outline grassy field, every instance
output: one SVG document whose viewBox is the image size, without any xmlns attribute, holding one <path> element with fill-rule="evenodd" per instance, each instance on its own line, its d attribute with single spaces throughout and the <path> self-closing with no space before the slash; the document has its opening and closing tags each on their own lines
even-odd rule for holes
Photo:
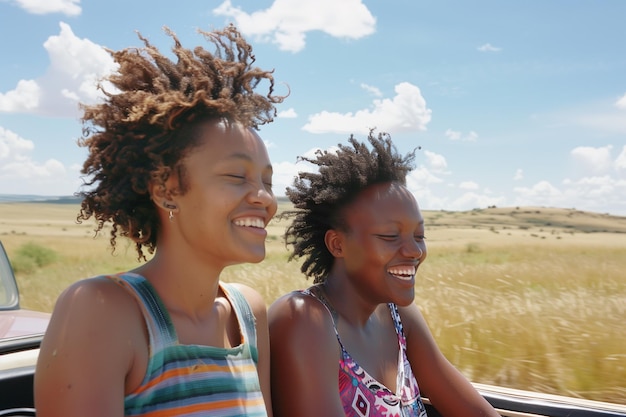
<svg viewBox="0 0 626 417">
<path fill-rule="evenodd" d="M 417 276 L 416 299 L 444 353 L 467 376 L 475 382 L 626 404 L 626 218 L 566 209 L 523 207 L 519 208 L 493 208 L 463 212 L 425 211 L 428 260 L 421 266 Z M 94 238 L 92 223 L 79 225 L 74 222 L 78 207 L 74 205 L 35 203 L 2 203 L 0 207 L 0 237 L 17 271 L 23 307 L 51 311 L 56 298 L 67 285 L 83 277 L 129 269 L 138 265 L 133 246 L 120 244 L 116 253 L 111 255 L 106 234 Z M 309 285 L 300 273 L 298 262 L 287 263 L 288 253 L 281 239 L 284 221 L 271 224 L 267 259 L 259 265 L 242 265 L 225 270 L 223 280 L 247 283 L 258 289 L 269 303 L 286 292 Z"/>
</svg>

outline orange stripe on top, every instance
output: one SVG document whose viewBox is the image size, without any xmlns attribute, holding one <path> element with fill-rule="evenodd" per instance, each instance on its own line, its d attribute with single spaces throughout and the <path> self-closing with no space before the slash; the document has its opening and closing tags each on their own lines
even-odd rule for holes
<svg viewBox="0 0 626 417">
<path fill-rule="evenodd" d="M 163 372 L 153 379 L 136 389 L 132 394 L 139 394 L 151 389 L 169 379 L 174 379 L 193 374 L 207 373 L 224 372 L 232 373 L 233 371 L 231 367 L 222 365 L 212 364 L 199 364 L 188 367 L 184 367 L 172 369 Z M 237 373 L 257 372 L 257 368 L 254 364 L 246 363 L 241 363 L 235 371 Z"/>
</svg>

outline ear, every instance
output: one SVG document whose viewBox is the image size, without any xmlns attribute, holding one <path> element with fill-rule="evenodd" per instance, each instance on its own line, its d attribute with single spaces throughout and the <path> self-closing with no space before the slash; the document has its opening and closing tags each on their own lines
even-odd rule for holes
<svg viewBox="0 0 626 417">
<path fill-rule="evenodd" d="M 171 178 L 164 184 L 150 184 L 150 194 L 153 201 L 157 207 L 169 212 L 178 212 L 178 206 L 174 198 L 174 194 L 170 190 L 169 185 Z"/>
<path fill-rule="evenodd" d="M 336 258 L 343 258 L 344 254 L 343 253 L 343 234 L 333 229 L 329 229 L 325 234 L 325 239 L 324 239 L 326 246 L 332 255 Z"/>
</svg>

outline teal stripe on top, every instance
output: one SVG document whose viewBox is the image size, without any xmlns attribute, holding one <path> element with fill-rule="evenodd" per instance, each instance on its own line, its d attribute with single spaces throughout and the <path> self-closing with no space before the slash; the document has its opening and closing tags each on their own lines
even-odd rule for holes
<svg viewBox="0 0 626 417">
<path fill-rule="evenodd" d="M 125 398 L 125 415 L 149 417 L 180 416 L 267 417 L 257 373 L 258 353 L 256 343 L 255 318 L 245 298 L 233 285 L 220 284 L 236 314 L 241 331 L 242 343 L 238 346 L 231 348 L 197 345 L 180 345 L 169 314 L 153 286 L 139 274 L 126 273 L 109 277 L 128 290 L 137 299 L 145 319 L 149 334 L 150 356 L 146 375 L 140 387 Z"/>
</svg>

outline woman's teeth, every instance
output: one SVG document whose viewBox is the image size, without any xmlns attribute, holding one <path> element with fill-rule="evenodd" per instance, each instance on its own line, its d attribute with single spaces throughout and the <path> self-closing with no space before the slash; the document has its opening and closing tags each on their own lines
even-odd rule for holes
<svg viewBox="0 0 626 417">
<path fill-rule="evenodd" d="M 245 218 L 243 219 L 238 219 L 234 221 L 234 224 L 238 226 L 248 227 L 263 228 L 264 228 L 265 225 L 263 220 L 259 218 Z"/>
<path fill-rule="evenodd" d="M 404 267 L 402 268 L 395 268 L 388 270 L 389 273 L 401 279 L 409 279 L 413 277 L 416 273 L 416 267 Z"/>
</svg>

